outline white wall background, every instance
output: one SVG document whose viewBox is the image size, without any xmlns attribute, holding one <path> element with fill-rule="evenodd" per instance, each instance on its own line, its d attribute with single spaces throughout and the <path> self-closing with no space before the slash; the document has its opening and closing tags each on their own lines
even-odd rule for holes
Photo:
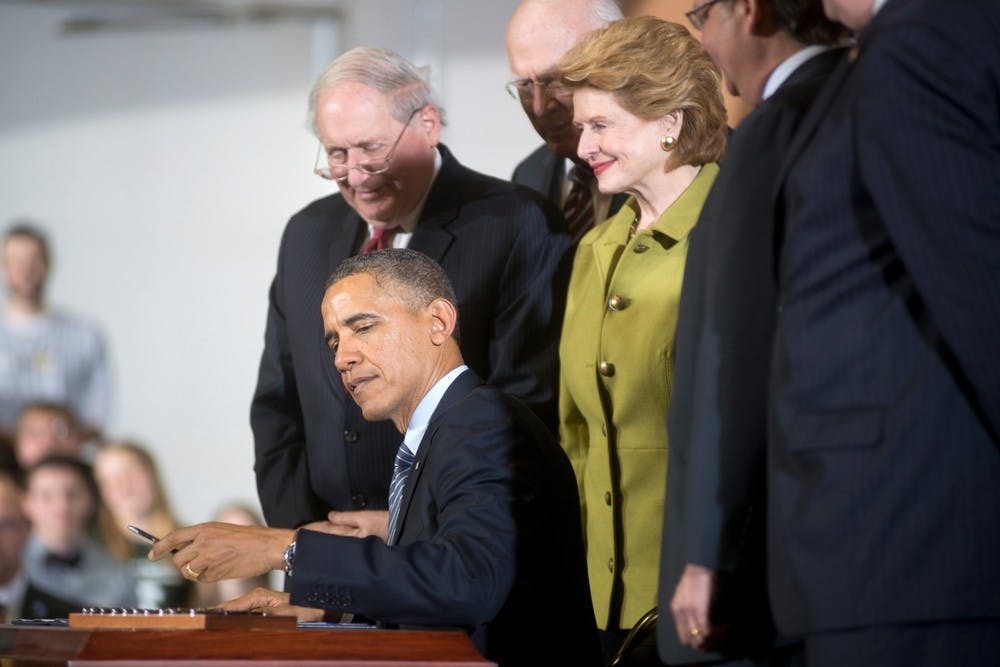
<svg viewBox="0 0 1000 667">
<path fill-rule="evenodd" d="M 330 188 L 310 172 L 317 144 L 305 127 L 305 101 L 317 69 L 342 50 L 359 45 L 383 46 L 398 51 L 420 65 L 429 64 L 450 120 L 443 139 L 466 165 L 503 178 L 539 141 L 517 105 L 502 89 L 509 74 L 503 46 L 504 28 L 517 0 L 342 0 L 340 26 L 287 22 L 64 35 L 59 31 L 64 19 L 86 14 L 87 3 L 0 3 L 0 227 L 21 216 L 37 220 L 51 235 L 56 260 L 48 300 L 97 322 L 107 335 L 116 387 L 110 435 L 144 442 L 157 456 L 174 508 L 185 523 L 206 520 L 227 499 L 257 503 L 252 469 L 253 447 L 248 414 L 263 337 L 267 291 L 274 267 L 279 236 L 289 215 Z"/>
</svg>

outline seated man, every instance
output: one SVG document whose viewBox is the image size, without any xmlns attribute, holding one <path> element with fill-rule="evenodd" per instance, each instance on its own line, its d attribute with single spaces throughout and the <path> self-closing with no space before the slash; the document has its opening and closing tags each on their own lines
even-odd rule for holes
<svg viewBox="0 0 1000 667">
<path fill-rule="evenodd" d="M 284 568 L 290 576 L 290 594 L 259 589 L 226 605 L 231 610 L 266 608 L 312 620 L 324 617 L 322 610 L 359 614 L 393 625 L 462 627 L 485 657 L 502 665 L 547 664 L 597 665 L 600 657 L 585 565 L 576 484 L 569 462 L 540 420 L 518 400 L 485 384 L 465 366 L 459 350 L 455 293 L 438 264 L 416 251 L 395 249 L 354 256 L 342 262 L 328 282 L 321 306 L 326 338 L 343 382 L 368 420 L 389 419 L 404 436 L 390 490 L 388 528 L 384 540 L 372 534 L 361 538 L 315 532 L 209 523 L 178 529 L 154 545 L 149 557 L 159 559 L 178 549 L 173 561 L 189 578 L 208 582 Z"/>
<path fill-rule="evenodd" d="M 29 582 L 29 589 L 25 596 L 22 613 L 30 617 L 62 617 L 85 606 L 108 607 L 134 607 L 136 603 L 134 578 L 128 565 L 118 562 L 91 538 L 99 501 L 99 496 L 89 465 L 73 457 L 51 456 L 41 460 L 26 472 L 25 512 L 32 523 L 31 535 L 24 554 L 24 563 Z"/>
</svg>

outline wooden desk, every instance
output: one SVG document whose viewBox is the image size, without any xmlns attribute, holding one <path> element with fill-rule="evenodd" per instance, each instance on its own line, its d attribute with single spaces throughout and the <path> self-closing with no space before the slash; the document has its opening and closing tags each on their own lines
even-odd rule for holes
<svg viewBox="0 0 1000 667">
<path fill-rule="evenodd" d="M 243 630 L 102 630 L 0 625 L 0 661 L 3 667 L 31 666 L 112 667 L 135 665 L 142 667 L 176 667 L 182 664 L 194 664 L 205 667 L 233 667 L 247 665 L 255 667 L 484 667 L 495 664 L 484 659 L 478 654 L 467 635 L 459 631 L 427 631 L 351 629 Z"/>
</svg>

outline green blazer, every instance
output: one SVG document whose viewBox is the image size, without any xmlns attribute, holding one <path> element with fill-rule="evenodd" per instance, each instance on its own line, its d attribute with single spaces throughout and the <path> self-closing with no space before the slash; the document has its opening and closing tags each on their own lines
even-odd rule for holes
<svg viewBox="0 0 1000 667">
<path fill-rule="evenodd" d="M 580 494 L 590 583 L 598 625 L 602 629 L 628 628 L 656 603 L 668 450 L 667 415 L 672 393 L 674 337 L 689 234 L 718 171 L 716 163 L 705 164 L 693 182 L 651 227 L 628 239 L 629 229 L 639 209 L 631 197 L 618 213 L 587 233 L 581 240 L 575 255 L 560 346 L 560 440 L 574 467 Z"/>
</svg>

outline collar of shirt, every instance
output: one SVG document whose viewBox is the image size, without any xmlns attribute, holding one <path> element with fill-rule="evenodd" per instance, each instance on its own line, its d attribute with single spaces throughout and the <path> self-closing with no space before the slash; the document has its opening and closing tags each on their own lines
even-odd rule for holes
<svg viewBox="0 0 1000 667">
<path fill-rule="evenodd" d="M 768 99 L 799 67 L 810 59 L 828 50 L 833 47 L 822 45 L 811 45 L 801 49 L 780 63 L 770 74 L 765 84 L 762 95 L 762 101 Z"/>
<path fill-rule="evenodd" d="M 403 443 L 415 456 L 429 424 L 430 419 L 446 391 L 459 375 L 469 368 L 463 363 L 446 374 L 436 382 L 420 401 L 409 421 Z"/>
<path fill-rule="evenodd" d="M 440 170 L 442 163 L 442 158 L 440 152 L 435 148 L 435 156 L 434 167 L 432 177 L 424 196 L 411 212 L 402 218 L 399 223 L 400 229 L 392 238 L 392 248 L 407 248 L 429 193 Z M 368 238 L 371 238 L 374 232 L 372 225 L 368 223 Z"/>
<path fill-rule="evenodd" d="M 872 10 L 872 16 L 874 17 L 883 7 L 889 0 L 874 0 Z"/>
</svg>

